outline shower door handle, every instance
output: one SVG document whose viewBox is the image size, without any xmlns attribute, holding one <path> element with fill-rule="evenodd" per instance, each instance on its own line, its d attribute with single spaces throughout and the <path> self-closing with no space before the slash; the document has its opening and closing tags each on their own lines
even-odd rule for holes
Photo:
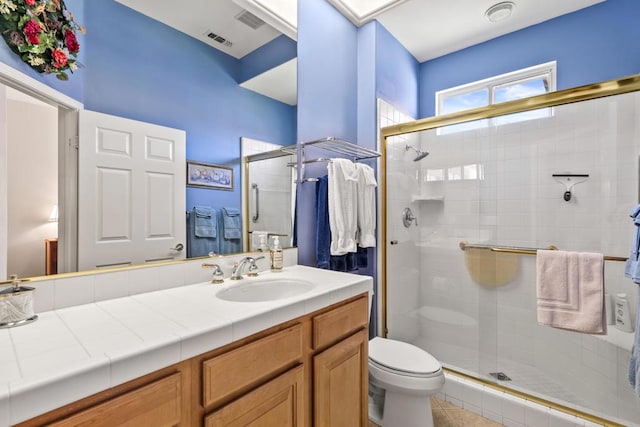
<svg viewBox="0 0 640 427">
<path fill-rule="evenodd" d="M 403 224 L 407 229 L 411 226 L 412 222 L 415 222 L 415 225 L 418 226 L 417 218 L 412 212 L 410 208 L 405 208 L 403 212 L 403 218 L 402 216 Z"/>
<path fill-rule="evenodd" d="M 258 221 L 259 217 L 259 190 L 257 182 L 252 184 L 252 189 L 256 190 L 255 191 L 255 215 L 252 216 L 252 220 L 254 223 Z"/>
</svg>

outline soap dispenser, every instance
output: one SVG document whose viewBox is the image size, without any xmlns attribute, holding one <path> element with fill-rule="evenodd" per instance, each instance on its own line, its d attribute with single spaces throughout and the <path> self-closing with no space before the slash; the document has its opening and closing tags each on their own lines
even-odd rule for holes
<svg viewBox="0 0 640 427">
<path fill-rule="evenodd" d="M 270 263 L 271 271 L 276 272 L 282 271 L 283 267 L 283 250 L 280 244 L 278 236 L 273 236 L 273 244 L 270 250 L 270 257 L 271 265 Z"/>
</svg>

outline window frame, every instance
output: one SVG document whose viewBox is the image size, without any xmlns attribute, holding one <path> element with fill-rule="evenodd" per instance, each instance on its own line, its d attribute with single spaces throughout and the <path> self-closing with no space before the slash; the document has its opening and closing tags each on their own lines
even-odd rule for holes
<svg viewBox="0 0 640 427">
<path fill-rule="evenodd" d="M 488 105 L 495 105 L 495 92 L 496 88 L 512 85 L 517 83 L 531 81 L 542 77 L 547 82 L 548 86 L 547 94 L 556 90 L 556 84 L 557 64 L 555 60 L 545 63 L 499 75 L 485 79 L 465 84 L 442 90 L 436 92 L 436 116 L 442 115 L 444 100 L 461 95 L 468 94 L 486 89 L 488 90 Z"/>
</svg>

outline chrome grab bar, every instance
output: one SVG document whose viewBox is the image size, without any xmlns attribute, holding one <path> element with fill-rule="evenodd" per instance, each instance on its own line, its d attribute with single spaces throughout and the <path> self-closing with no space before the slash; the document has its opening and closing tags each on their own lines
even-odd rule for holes
<svg viewBox="0 0 640 427">
<path fill-rule="evenodd" d="M 259 217 L 259 191 L 258 184 L 253 182 L 251 187 L 255 190 L 255 215 L 252 216 L 252 220 L 254 223 L 258 221 Z"/>
<path fill-rule="evenodd" d="M 558 250 L 558 247 L 551 245 L 545 248 L 531 248 L 519 247 L 501 246 L 470 244 L 465 241 L 461 241 L 459 244 L 460 250 L 473 249 L 486 249 L 494 252 L 507 253 L 526 255 L 536 255 L 538 250 Z M 602 257 L 606 261 L 619 261 L 623 262 L 628 259 L 624 257 L 610 256 L 606 255 Z"/>
</svg>

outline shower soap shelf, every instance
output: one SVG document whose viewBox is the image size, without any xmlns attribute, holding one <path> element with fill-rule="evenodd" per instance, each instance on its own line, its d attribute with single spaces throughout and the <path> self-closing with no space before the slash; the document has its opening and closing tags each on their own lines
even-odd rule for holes
<svg viewBox="0 0 640 427">
<path fill-rule="evenodd" d="M 444 200 L 444 196 L 412 196 L 411 201 L 414 202 L 443 202 Z"/>
<path fill-rule="evenodd" d="M 313 182 L 319 181 L 317 178 L 304 178 L 304 170 L 306 164 L 323 162 L 327 163 L 331 162 L 331 158 L 322 157 L 311 159 L 306 159 L 305 152 L 306 148 L 311 147 L 319 148 L 331 152 L 339 154 L 354 161 L 358 161 L 372 159 L 380 157 L 381 153 L 352 143 L 335 137 L 327 137 L 321 139 L 300 143 L 300 159 L 299 178 L 296 183 Z"/>
</svg>

